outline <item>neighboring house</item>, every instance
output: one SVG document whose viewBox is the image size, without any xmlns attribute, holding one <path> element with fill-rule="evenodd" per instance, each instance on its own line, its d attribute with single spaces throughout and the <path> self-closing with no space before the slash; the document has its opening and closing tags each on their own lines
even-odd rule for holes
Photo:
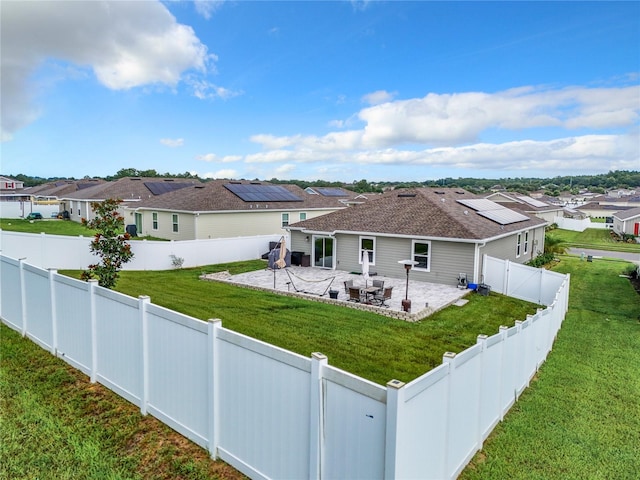
<svg viewBox="0 0 640 480">
<path fill-rule="evenodd" d="M 555 217 L 559 216 L 563 216 L 563 206 L 552 205 L 542 200 L 533 198 L 529 196 L 523 195 L 516 192 L 497 192 L 487 195 L 485 198 L 509 208 L 524 212 L 526 214 L 534 215 L 550 223 L 554 222 Z"/>
<path fill-rule="evenodd" d="M 615 213 L 613 216 L 613 231 L 619 235 L 627 234 L 628 235 L 632 235 L 637 238 L 640 238 L 640 207 L 639 207 Z"/>
<path fill-rule="evenodd" d="M 134 218 L 139 234 L 174 240 L 206 239 L 275 234 L 285 234 L 289 224 L 347 208 L 357 195 L 342 188 L 314 188 L 311 193 L 294 184 L 271 184 L 267 182 L 213 180 L 159 196 L 142 200 L 138 203 L 127 207 L 126 219 Z"/>
<path fill-rule="evenodd" d="M 100 179 L 86 178 L 88 179 L 74 180 L 59 180 L 36 186 L 25 189 L 34 199 L 59 199 L 74 192 L 105 183 L 105 180 Z"/>
<path fill-rule="evenodd" d="M 4 176 L 0 176 L 0 192 L 4 193 L 8 193 L 12 191 L 20 190 L 24 188 L 24 183 L 20 181 Z"/>
<path fill-rule="evenodd" d="M 407 259 L 419 262 L 411 271 L 411 278 L 421 281 L 453 285 L 457 284 L 459 274 L 465 274 L 469 282 L 481 283 L 483 254 L 520 263 L 529 261 L 544 249 L 544 227 L 549 223 L 541 219 L 513 210 L 459 188 L 419 188 L 391 191 L 360 205 L 319 217 L 290 225 L 291 249 L 309 255 L 314 267 L 360 272 L 363 251 L 368 251 L 371 272 L 392 277 L 404 277 L 406 268 L 398 261 Z"/>
<path fill-rule="evenodd" d="M 122 201 L 120 209 L 120 213 L 124 215 L 125 208 L 147 199 L 156 197 L 182 188 L 190 187 L 201 182 L 191 179 L 145 177 L 124 177 L 115 181 L 99 183 L 95 185 L 75 190 L 74 192 L 59 196 L 62 210 L 67 210 L 70 214 L 70 219 L 79 222 L 84 218 L 88 220 L 93 219 L 95 215 L 91 207 L 91 202 L 99 202 L 109 199 L 118 199 Z M 133 222 L 125 216 L 125 223 L 129 225 Z"/>
</svg>

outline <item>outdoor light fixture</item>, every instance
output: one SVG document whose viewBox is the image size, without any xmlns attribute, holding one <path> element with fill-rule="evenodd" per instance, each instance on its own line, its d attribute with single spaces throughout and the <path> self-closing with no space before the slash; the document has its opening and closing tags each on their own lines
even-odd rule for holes
<svg viewBox="0 0 640 480">
<path fill-rule="evenodd" d="M 401 301 L 402 305 L 403 311 L 410 312 L 411 306 L 411 300 L 408 299 L 409 272 L 413 266 L 417 265 L 419 262 L 412 260 L 409 259 L 405 260 L 401 260 L 397 263 L 403 264 L 405 268 L 406 272 L 406 282 L 405 299 Z"/>
</svg>

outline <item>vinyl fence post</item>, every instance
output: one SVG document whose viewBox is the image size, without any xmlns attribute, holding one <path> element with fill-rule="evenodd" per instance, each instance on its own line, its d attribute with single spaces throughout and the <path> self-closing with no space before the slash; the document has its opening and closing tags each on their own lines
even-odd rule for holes
<svg viewBox="0 0 640 480">
<path fill-rule="evenodd" d="M 310 393 L 310 420 L 309 467 L 309 479 L 314 480 L 320 480 L 322 475 L 324 444 L 324 434 L 323 427 L 324 423 L 323 386 L 323 367 L 327 365 L 328 361 L 327 357 L 323 354 L 318 352 L 313 352 L 311 358 Z"/>
<path fill-rule="evenodd" d="M 50 290 L 51 321 L 52 323 L 52 337 L 51 354 L 57 357 L 58 337 L 57 312 L 56 304 L 55 281 L 54 277 L 57 272 L 57 269 L 48 269 L 48 278 Z"/>
<path fill-rule="evenodd" d="M 91 350 L 92 358 L 90 379 L 91 383 L 95 383 L 98 369 L 98 352 L 97 329 L 96 301 L 95 298 L 95 290 L 98 285 L 98 280 L 92 279 L 88 280 L 89 286 L 88 290 L 90 309 L 89 316 L 90 314 L 91 330 Z"/>
<path fill-rule="evenodd" d="M 220 359 L 218 334 L 222 327 L 222 323 L 220 319 L 210 319 L 208 322 L 208 381 L 208 418 L 209 422 L 208 429 L 209 444 L 208 447 L 211 458 L 215 460 L 217 457 L 217 448 L 219 444 L 219 368 Z"/>
<path fill-rule="evenodd" d="M 385 454 L 385 468 L 384 479 L 389 480 L 401 477 L 399 470 L 400 466 L 398 462 L 399 445 L 402 441 L 402 437 L 404 434 L 402 427 L 402 419 L 403 415 L 402 411 L 405 401 L 405 383 L 395 379 L 387 382 L 386 423 Z"/>
<path fill-rule="evenodd" d="M 22 328 L 21 333 L 23 337 L 26 336 L 27 330 L 27 320 L 26 291 L 24 271 L 24 262 L 25 258 L 21 258 L 18 260 L 19 264 L 19 273 L 21 304 Z"/>
<path fill-rule="evenodd" d="M 486 353 L 486 343 L 488 336 L 483 334 L 477 335 L 477 343 L 481 344 L 480 365 L 480 379 L 478 399 L 478 405 L 476 418 L 477 424 L 477 432 L 476 451 L 478 451 L 482 448 L 483 442 L 482 422 L 481 422 L 483 406 L 482 401 L 483 391 L 485 387 L 484 382 L 485 374 L 484 376 L 485 364 L 484 357 Z"/>
<path fill-rule="evenodd" d="M 447 364 L 449 368 L 447 378 L 446 397 L 446 407 L 447 405 L 445 424 L 445 437 L 443 440 L 445 448 L 443 458 L 442 473 L 441 478 L 451 478 L 450 459 L 450 449 L 449 440 L 451 427 L 451 417 L 453 413 L 451 410 L 451 394 L 453 378 L 455 370 L 455 363 L 456 353 L 452 352 L 446 352 L 443 356 L 443 364 Z"/>
<path fill-rule="evenodd" d="M 520 358 L 518 363 L 518 367 L 516 370 L 516 381 L 514 395 L 514 402 L 517 401 L 523 389 L 521 387 L 526 370 L 525 364 L 526 348 L 526 344 L 524 340 L 522 325 L 523 321 L 519 320 L 515 320 L 515 326 L 517 330 L 516 338 L 517 346 L 518 346 L 517 350 L 520 354 Z"/>
<path fill-rule="evenodd" d="M 501 336 L 501 351 L 499 379 L 499 390 L 500 394 L 498 395 L 499 399 L 498 401 L 499 403 L 500 421 L 502 422 L 504 418 L 505 411 L 503 407 L 503 397 L 502 399 L 503 386 L 506 373 L 506 368 L 510 368 L 510 366 L 506 365 L 505 358 L 505 354 L 507 338 L 507 332 L 509 327 L 502 325 L 499 328 L 499 332 Z"/>
<path fill-rule="evenodd" d="M 141 339 L 142 343 L 141 347 L 142 363 L 141 361 L 142 371 L 142 380 L 143 384 L 142 389 L 142 395 L 140 409 L 142 415 L 146 415 L 149 398 L 149 350 L 148 327 L 148 322 L 147 307 L 150 302 L 150 297 L 145 295 L 138 296 L 138 309 L 141 326 Z"/>
<path fill-rule="evenodd" d="M 502 294 L 509 296 L 509 291 L 510 277 L 511 271 L 510 266 L 511 262 L 507 259 L 504 263 L 504 275 L 503 277 L 504 281 Z"/>
</svg>

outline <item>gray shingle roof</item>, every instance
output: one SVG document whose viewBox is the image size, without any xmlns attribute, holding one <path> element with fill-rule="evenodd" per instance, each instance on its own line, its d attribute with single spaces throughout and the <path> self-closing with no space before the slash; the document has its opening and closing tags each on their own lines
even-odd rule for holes
<svg viewBox="0 0 640 480">
<path fill-rule="evenodd" d="M 412 189 L 391 191 L 360 205 L 352 206 L 347 209 L 292 224 L 291 228 L 317 232 L 353 232 L 421 237 L 479 240 L 492 238 L 508 233 L 544 225 L 548 222 L 534 216 L 525 214 L 528 220 L 505 225 L 501 225 L 480 215 L 471 208 L 466 207 L 457 201 L 463 199 L 484 198 L 458 188 L 418 188 Z"/>
<path fill-rule="evenodd" d="M 60 180 L 29 188 L 24 190 L 24 192 L 34 196 L 45 197 L 57 197 L 59 198 L 72 195 L 76 191 L 103 184 L 105 181 L 101 179 L 84 179 L 80 180 Z"/>
<path fill-rule="evenodd" d="M 299 186 L 292 184 L 278 184 L 301 199 L 303 201 L 245 201 L 223 186 L 232 182 L 228 180 L 214 180 L 208 182 L 140 201 L 134 207 L 149 210 L 155 209 L 176 211 L 199 212 L 263 210 L 284 210 L 291 211 L 298 210 L 347 208 L 344 201 L 355 197 L 355 193 L 347 191 L 349 197 L 333 197 L 307 193 Z M 257 183 L 248 181 L 232 181 L 235 183 L 245 184 Z M 262 185 L 275 185 L 268 182 L 256 182 Z"/>
<path fill-rule="evenodd" d="M 640 216 L 640 207 L 635 207 L 637 208 L 631 208 L 627 210 L 623 211 L 620 211 L 614 214 L 613 213 L 613 217 L 617 218 L 620 220 L 627 220 L 635 218 Z"/>
<path fill-rule="evenodd" d="M 69 194 L 62 198 L 73 200 L 103 200 L 111 198 L 126 201 L 134 200 L 138 203 L 137 201 L 154 197 L 153 193 L 145 183 L 178 183 L 199 184 L 199 181 L 191 179 L 179 179 L 131 177 L 124 177 L 115 181 L 107 182 L 91 187 L 85 188 Z"/>
</svg>

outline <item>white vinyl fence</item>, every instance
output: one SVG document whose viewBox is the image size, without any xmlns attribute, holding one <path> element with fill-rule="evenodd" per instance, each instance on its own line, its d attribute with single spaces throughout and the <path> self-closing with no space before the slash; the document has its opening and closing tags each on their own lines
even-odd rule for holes
<svg viewBox="0 0 640 480">
<path fill-rule="evenodd" d="M 566 279 L 566 275 L 561 274 L 544 269 L 534 268 L 507 260 L 496 259 L 485 255 L 483 262 L 483 274 L 484 282 L 490 286 L 492 291 L 512 297 L 543 305 L 549 305 L 553 303 L 556 293 Z"/>
<path fill-rule="evenodd" d="M 393 380 L 383 387 L 330 366 L 325 356 L 318 353 L 306 358 L 223 328 L 220 320 L 205 322 L 153 305 L 147 296 L 136 299 L 99 287 L 95 281 L 85 283 L 1 255 L 0 260 L 0 316 L 3 322 L 139 407 L 143 415 L 148 412 L 253 479 L 392 479 L 396 478 L 455 479 L 522 392 L 548 354 L 566 313 L 570 278 L 560 281 L 548 307 L 489 337 L 480 335 L 477 344 L 459 354 L 446 353 L 440 366 L 408 384 Z M 485 281 L 495 283 L 489 272 Z M 509 268 L 509 276 L 520 272 Z"/>
<path fill-rule="evenodd" d="M 601 223 L 595 222 L 591 222 L 589 218 L 581 219 L 576 219 L 560 217 L 559 216 L 554 218 L 554 223 L 558 224 L 558 228 L 567 230 L 583 232 L 587 229 L 611 229 L 613 226 L 613 224 Z"/>
<path fill-rule="evenodd" d="M 256 259 L 269 251 L 269 242 L 279 242 L 281 235 L 263 235 L 258 236 L 179 241 L 130 241 L 134 259 L 123 266 L 123 270 L 166 270 L 172 268 L 172 255 L 184 259 L 183 268 Z M 24 258 L 29 264 L 43 268 L 68 269 L 86 269 L 89 265 L 97 262 L 99 258 L 90 252 L 89 247 L 92 237 L 79 236 L 75 237 L 58 235 L 25 233 L 0 230 L 0 250 L 2 254 L 12 258 Z"/>
</svg>

